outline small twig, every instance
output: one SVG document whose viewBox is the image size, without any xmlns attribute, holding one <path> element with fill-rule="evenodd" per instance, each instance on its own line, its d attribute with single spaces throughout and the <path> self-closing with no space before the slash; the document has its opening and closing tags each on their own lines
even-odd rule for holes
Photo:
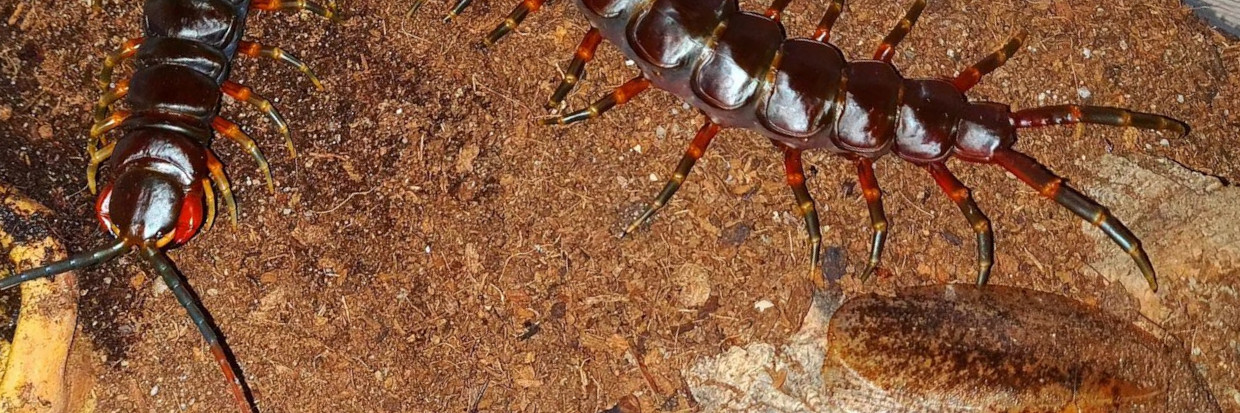
<svg viewBox="0 0 1240 413">
<path fill-rule="evenodd" d="M 342 207 L 349 202 L 356 196 L 361 195 L 367 195 L 373 192 L 376 188 L 371 188 L 371 189 L 364 191 L 350 193 L 345 199 L 336 205 L 331 208 L 327 210 L 319 211 L 310 211 L 311 214 L 325 214 L 333 212 L 337 210 Z"/>
</svg>

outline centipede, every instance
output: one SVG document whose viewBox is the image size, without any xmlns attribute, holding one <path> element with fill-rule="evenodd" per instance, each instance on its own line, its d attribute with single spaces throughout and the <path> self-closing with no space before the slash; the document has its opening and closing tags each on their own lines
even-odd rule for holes
<svg viewBox="0 0 1240 413">
<path fill-rule="evenodd" d="M 1000 102 L 970 101 L 965 94 L 1019 51 L 1029 34 L 1019 30 L 1000 47 L 951 78 L 906 78 L 892 62 L 901 41 L 909 34 L 926 7 L 925 0 L 915 0 L 868 59 L 847 60 L 839 47 L 830 42 L 832 28 L 844 11 L 844 0 L 832 0 L 810 37 L 788 38 L 780 17 L 792 0 L 774 0 L 763 13 L 743 11 L 736 0 L 575 0 L 574 4 L 591 24 L 547 104 L 548 109 L 559 109 L 581 79 L 601 43 L 608 41 L 642 72 L 585 108 L 539 119 L 543 125 L 570 125 L 596 118 L 654 88 L 670 92 L 707 117 L 664 187 L 638 218 L 622 230 L 621 238 L 631 234 L 669 203 L 718 133 L 725 128 L 751 129 L 769 140 L 783 156 L 785 175 L 808 234 L 811 270 L 818 267 L 822 240 L 816 204 L 807 188 L 801 154 L 809 150 L 826 150 L 854 164 L 870 217 L 872 234 L 867 265 L 858 277 L 864 281 L 878 271 L 889 229 L 880 186 L 875 174 L 875 161 L 889 154 L 926 170 L 947 197 L 958 206 L 976 235 L 978 286 L 988 282 L 994 261 L 994 235 L 990 220 L 975 202 L 971 190 L 946 167 L 949 159 L 1002 167 L 1041 194 L 1098 228 L 1130 255 L 1153 291 L 1159 288 L 1155 270 L 1139 239 L 1111 212 L 1072 187 L 1032 157 L 1014 148 L 1018 130 L 1045 126 L 1087 124 L 1138 128 L 1187 136 L 1190 126 L 1170 117 L 1113 107 L 1070 104 L 1015 110 Z M 483 46 L 493 46 L 544 5 L 544 0 L 524 0 L 484 38 Z M 472 0 L 457 0 L 444 20 L 451 21 L 464 11 Z"/>
<path fill-rule="evenodd" d="M 292 155 L 296 155 L 288 125 L 272 103 L 248 87 L 229 80 L 232 64 L 237 55 L 274 59 L 288 63 L 304 73 L 317 88 L 323 89 L 319 79 L 301 60 L 279 48 L 242 39 L 250 11 L 307 11 L 333 21 L 342 19 L 336 8 L 307 0 L 146 0 L 142 9 L 143 36 L 129 40 L 104 59 L 97 81 L 103 95 L 95 105 L 86 148 L 90 161 L 86 172 L 89 190 L 97 195 L 94 208 L 101 226 L 116 239 L 111 243 L 41 267 L 29 269 L 0 279 L 0 290 L 29 281 L 95 265 L 134 252 L 156 272 L 183 307 L 203 337 L 228 383 L 229 390 L 242 413 L 258 410 L 238 362 L 194 292 L 165 252 L 184 245 L 215 222 L 217 197 L 228 205 L 232 225 L 236 227 L 238 211 L 227 176 L 211 145 L 216 133 L 238 144 L 256 160 L 271 192 L 275 187 L 268 163 L 253 139 L 237 125 L 220 115 L 223 95 L 254 107 L 273 121 Z M 129 77 L 113 82 L 114 69 L 132 59 L 133 71 Z M 114 178 L 100 190 L 97 185 L 97 174 L 104 165 Z M 106 134 L 114 131 L 121 135 L 113 141 Z M 123 102 L 124 109 L 113 108 Z"/>
</svg>

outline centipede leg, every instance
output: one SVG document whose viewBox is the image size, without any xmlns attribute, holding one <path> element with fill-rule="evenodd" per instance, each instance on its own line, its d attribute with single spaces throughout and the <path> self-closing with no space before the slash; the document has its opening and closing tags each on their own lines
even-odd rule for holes
<svg viewBox="0 0 1240 413">
<path fill-rule="evenodd" d="M 222 164 L 217 157 L 212 151 L 208 150 L 206 153 L 207 157 L 206 161 L 208 169 L 211 174 L 211 179 L 219 190 L 220 197 L 223 198 L 230 211 L 230 220 L 233 227 L 237 226 L 239 212 L 232 193 L 230 184 Z"/>
<path fill-rule="evenodd" d="M 1019 51 L 1027 36 L 1027 32 L 1021 31 L 1007 40 L 1007 42 L 1000 48 L 960 73 L 953 81 L 954 86 L 961 92 L 966 92 L 980 82 L 981 78 L 999 68 L 1012 56 Z"/>
<path fill-rule="evenodd" d="M 791 0 L 773 0 L 773 3 L 768 8 L 764 15 L 774 20 L 779 21 L 781 17 L 784 10 L 790 4 Z"/>
<path fill-rule="evenodd" d="M 586 65 L 593 60 L 596 50 L 603 39 L 600 32 L 597 28 L 591 28 L 586 34 L 576 51 L 561 82 L 545 106 L 549 109 L 559 108 L 567 96 L 584 76 Z"/>
<path fill-rule="evenodd" d="M 278 0 L 255 0 L 250 6 L 255 9 L 267 11 L 286 10 L 297 11 L 306 10 L 312 13 L 336 22 L 341 21 L 341 15 L 331 7 L 309 0 L 294 0 L 290 1 Z"/>
<path fill-rule="evenodd" d="M 873 168 L 873 160 L 859 156 L 855 161 L 862 191 L 868 207 L 873 233 L 870 251 L 870 258 L 867 267 L 860 277 L 861 281 L 865 281 L 876 272 L 880 264 L 881 257 L 888 234 L 888 223 L 883 204 L 881 190 Z"/>
<path fill-rule="evenodd" d="M 268 188 L 270 192 L 274 193 L 275 191 L 273 178 L 269 169 L 269 164 L 254 141 L 235 124 L 221 117 L 215 117 L 212 122 L 212 127 L 217 132 L 242 146 L 255 160 L 261 172 L 266 178 Z"/>
<path fill-rule="evenodd" d="M 113 113 L 102 120 L 95 123 L 92 127 L 88 137 L 87 148 L 88 155 L 93 155 L 97 150 L 99 144 L 104 141 L 103 136 L 108 132 L 114 129 L 126 120 L 130 115 L 129 111 L 120 110 Z"/>
<path fill-rule="evenodd" d="M 925 0 L 916 0 L 903 17 L 892 30 L 883 40 L 875 54 L 873 59 L 888 62 L 894 57 L 895 49 L 898 45 L 912 29 L 920 15 L 926 6 Z"/>
<path fill-rule="evenodd" d="M 266 46 L 256 42 L 244 41 L 238 42 L 238 53 L 250 57 L 263 57 L 282 61 L 293 66 L 299 71 L 306 75 L 317 89 L 322 90 L 323 86 L 319 79 L 309 67 L 299 59 L 278 47 L 272 46 Z"/>
<path fill-rule="evenodd" d="M 1158 286 L 1154 269 L 1140 241 L 1123 223 L 1113 216 L 1108 210 L 1067 185 L 1062 179 L 1051 172 L 1031 157 L 1011 149 L 1001 149 L 994 152 L 991 162 L 1002 166 L 1044 196 L 1053 200 L 1101 230 L 1132 257 L 1150 286 L 1151 290 L 1157 291 Z"/>
<path fill-rule="evenodd" d="M 926 166 L 936 182 L 947 196 L 957 205 L 971 225 L 976 234 L 978 254 L 978 273 L 976 282 L 978 286 L 984 285 L 988 280 L 993 263 L 994 248 L 993 233 L 990 221 L 980 209 L 971 195 L 971 191 L 952 174 L 943 163 L 931 163 Z"/>
<path fill-rule="evenodd" d="M 204 192 L 204 199 L 206 206 L 207 214 L 203 229 L 205 231 L 209 231 L 213 226 L 217 210 L 215 195 L 210 180 L 204 178 L 201 182 Z"/>
<path fill-rule="evenodd" d="M 472 2 L 472 0 L 458 0 L 453 6 L 443 20 L 446 24 L 452 21 L 464 11 Z"/>
<path fill-rule="evenodd" d="M 272 105 L 270 101 L 254 92 L 250 88 L 231 81 L 225 81 L 221 88 L 224 93 L 234 99 L 246 102 L 260 111 L 263 112 L 276 124 L 278 131 L 283 137 L 291 157 L 296 157 L 297 153 L 293 143 L 289 127 L 277 109 Z"/>
<path fill-rule="evenodd" d="M 821 234 L 819 217 L 815 203 L 806 186 L 803 166 L 801 156 L 802 151 L 790 148 L 776 142 L 776 146 L 781 148 L 784 154 L 784 160 L 786 179 L 787 183 L 792 190 L 796 199 L 798 212 L 802 215 L 810 243 L 810 263 L 811 269 L 817 268 L 821 246 Z"/>
<path fill-rule="evenodd" d="M 541 8 L 546 0 L 522 0 L 513 10 L 501 23 L 490 32 L 483 43 L 488 46 L 493 45 L 516 29 L 528 16 L 528 15 L 537 11 Z"/>
<path fill-rule="evenodd" d="M 116 86 L 104 93 L 96 104 L 93 111 L 94 122 L 100 122 L 106 119 L 108 115 L 108 107 L 128 94 L 129 88 L 129 80 L 125 79 L 117 82 Z"/>
<path fill-rule="evenodd" d="M 568 125 L 597 117 L 619 105 L 623 105 L 642 92 L 649 88 L 651 81 L 642 76 L 638 76 L 617 88 L 610 94 L 595 102 L 587 108 L 563 116 L 542 118 L 538 122 L 543 125 Z"/>
<path fill-rule="evenodd" d="M 1188 133 L 1188 126 L 1182 122 L 1168 117 L 1155 114 L 1136 112 L 1119 108 L 1077 105 L 1060 105 L 1023 110 L 1012 114 L 1013 124 L 1019 128 L 1027 128 L 1057 125 L 1068 125 L 1082 123 L 1139 128 L 1172 132 L 1183 136 Z"/>
<path fill-rule="evenodd" d="M 91 153 L 91 159 L 87 171 L 88 188 L 92 194 L 97 194 L 97 175 L 99 167 L 103 161 L 107 160 L 111 155 L 115 147 L 115 143 L 111 143 L 104 147 Z"/>
<path fill-rule="evenodd" d="M 145 39 L 142 36 L 125 41 L 118 50 L 105 57 L 98 79 L 98 85 L 101 90 L 107 90 L 111 83 L 113 72 L 116 66 L 125 60 L 135 55 L 137 51 Z"/>
<path fill-rule="evenodd" d="M 666 183 L 664 187 L 654 200 L 639 217 L 627 226 L 622 232 L 621 237 L 626 236 L 636 230 L 638 226 L 650 219 L 654 214 L 665 206 L 679 189 L 688 175 L 692 170 L 696 163 L 703 155 L 711 142 L 721 129 L 718 125 L 708 120 L 699 130 L 686 152 L 682 157 L 672 176 Z"/>
<path fill-rule="evenodd" d="M 818 24 L 812 38 L 817 41 L 822 42 L 827 42 L 830 38 L 830 33 L 835 23 L 843 11 L 844 4 L 844 0 L 833 0 L 822 18 Z"/>
<path fill-rule="evenodd" d="M 213 357 L 222 371 L 229 386 L 230 391 L 242 412 L 254 412 L 253 403 L 250 397 L 240 368 L 217 331 L 210 317 L 201 306 L 199 301 L 186 285 L 183 278 L 163 252 L 149 245 L 139 249 L 139 254 L 151 264 L 183 307 L 209 347 Z"/>
</svg>

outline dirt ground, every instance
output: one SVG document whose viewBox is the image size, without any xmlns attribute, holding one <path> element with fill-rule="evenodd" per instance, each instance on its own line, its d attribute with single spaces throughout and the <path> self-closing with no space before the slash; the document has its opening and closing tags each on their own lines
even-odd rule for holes
<svg viewBox="0 0 1240 413">
<path fill-rule="evenodd" d="M 238 228 L 221 225 L 171 254 L 237 354 L 260 407 L 267 412 L 516 411 L 601 411 L 621 402 L 647 411 L 693 411 L 679 372 L 696 359 L 751 342 L 780 340 L 795 330 L 805 307 L 805 237 L 783 179 L 779 156 L 755 133 L 730 130 L 721 135 L 668 208 L 629 240 L 616 237 L 666 180 L 703 118 L 669 94 L 655 91 L 586 125 L 544 128 L 533 123 L 587 25 L 570 2 L 548 6 L 491 51 L 477 47 L 482 36 L 511 9 L 510 1 L 480 0 L 451 26 L 439 22 L 449 5 L 437 0 L 411 14 L 409 2 L 342 1 L 347 20 L 337 25 L 306 15 L 260 13 L 251 18 L 248 38 L 283 47 L 311 65 L 327 85 L 322 93 L 292 69 L 276 62 L 242 58 L 232 78 L 275 100 L 291 125 L 301 156 L 291 159 L 264 116 L 231 102 L 223 112 L 250 131 L 271 160 L 278 191 L 268 194 L 249 156 L 227 141 L 215 145 L 228 167 L 242 212 Z M 1118 106 L 1175 116 L 1194 127 L 1188 137 L 1101 127 L 1022 130 L 1020 147 L 1068 179 L 1081 175 L 1077 164 L 1110 153 L 1160 156 L 1232 183 L 1240 179 L 1240 47 L 1208 29 L 1174 0 L 933 1 L 895 59 L 907 76 L 952 75 L 1022 28 L 1030 33 L 1028 46 L 969 94 L 975 99 L 1008 102 L 1017 108 L 1066 103 Z M 71 252 L 101 243 L 83 173 L 90 106 L 100 95 L 92 80 L 104 55 L 140 31 L 140 2 L 107 1 L 98 15 L 81 2 L 6 0 L 0 11 L 0 178 L 56 211 L 54 227 Z M 103 368 L 97 370 L 99 411 L 225 411 L 233 407 L 219 372 L 175 299 L 135 259 L 127 258 L 81 273 L 81 330 Z M 852 166 L 827 153 L 812 153 L 805 159 L 823 220 L 828 276 L 840 277 L 848 291 L 889 291 L 897 286 L 971 281 L 976 256 L 968 224 L 925 172 L 892 158 L 877 164 L 893 229 L 880 279 L 863 286 L 852 277 L 863 268 L 871 230 Z M 995 225 L 997 261 L 992 282 L 1057 292 L 1122 314 L 1139 308 L 1127 291 L 1082 267 L 1095 257 L 1078 219 L 996 168 L 952 163 Z M 1200 311 L 1184 292 L 1193 274 L 1163 274 L 1164 328 L 1193 337 L 1193 357 L 1226 411 L 1240 411 L 1237 383 L 1240 348 L 1234 337 L 1193 335 L 1195 327 L 1220 315 Z M 850 57 L 867 57 L 904 8 L 906 1 L 851 0 L 833 37 Z M 568 102 L 576 108 L 636 74 L 615 49 L 604 44 L 586 82 Z M 792 35 L 809 34 L 827 2 L 795 1 L 785 17 Z M 10 334 L 17 295 L 3 295 L 5 334 Z M 1218 295 L 1240 307 L 1234 292 Z"/>
</svg>

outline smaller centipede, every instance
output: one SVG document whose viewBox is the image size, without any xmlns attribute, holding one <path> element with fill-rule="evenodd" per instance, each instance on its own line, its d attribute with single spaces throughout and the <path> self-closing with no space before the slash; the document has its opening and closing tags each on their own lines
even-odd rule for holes
<svg viewBox="0 0 1240 413">
<path fill-rule="evenodd" d="M 788 39 L 780 18 L 791 0 L 774 0 L 764 14 L 742 11 L 737 0 L 574 0 L 591 25 L 546 107 L 556 110 L 580 80 L 600 44 L 606 39 L 638 66 L 642 73 L 583 109 L 541 119 L 543 125 L 568 125 L 597 117 L 653 87 L 670 92 L 705 114 L 706 120 L 663 189 L 639 218 L 626 227 L 622 236 L 633 232 L 670 201 L 721 128 L 748 128 L 769 139 L 784 157 L 785 174 L 809 236 L 811 269 L 818 266 L 821 236 L 816 205 L 806 186 L 801 157 L 805 150 L 825 149 L 854 163 L 870 214 L 873 234 L 868 263 L 860 278 L 864 280 L 878 270 L 889 228 L 873 163 L 889 153 L 926 170 L 943 192 L 957 205 L 977 236 L 977 284 L 986 284 L 995 258 L 992 224 L 973 199 L 972 192 L 946 166 L 949 159 L 1001 166 L 1041 194 L 1097 227 L 1130 255 L 1152 289 L 1157 290 L 1156 272 L 1139 239 L 1112 213 L 1070 186 L 1031 157 L 1013 148 L 1018 130 L 1053 125 L 1094 124 L 1140 128 L 1187 135 L 1189 126 L 1170 117 L 1110 107 L 1063 105 L 1013 111 L 1007 104 L 969 101 L 965 94 L 1020 50 L 1026 36 L 1023 31 L 1011 37 L 1003 46 L 953 77 L 920 79 L 905 78 L 891 62 L 898 44 L 908 35 L 926 7 L 926 0 L 915 0 L 869 59 L 848 61 L 830 39 L 832 27 L 844 11 L 844 0 L 831 0 L 812 37 Z M 543 6 L 546 0 L 523 0 L 484 38 L 486 46 L 497 43 Z M 457 0 L 445 20 L 454 19 L 472 0 Z"/>
<path fill-rule="evenodd" d="M 184 245 L 214 223 L 216 212 L 215 188 L 228 207 L 232 224 L 236 225 L 238 212 L 223 166 L 209 146 L 217 133 L 241 145 L 257 162 L 271 192 L 275 186 L 267 162 L 256 144 L 240 127 L 219 115 L 222 96 L 245 102 L 267 115 L 275 124 L 291 154 L 296 155 L 288 125 L 272 103 L 245 86 L 228 80 L 235 55 L 276 59 L 293 65 L 321 89 L 321 83 L 303 62 L 279 48 L 241 39 L 250 10 L 306 10 L 332 20 L 340 19 L 335 9 L 309 0 L 146 0 L 143 6 L 143 36 L 128 41 L 104 60 L 98 83 L 104 91 L 93 112 L 94 121 L 86 147 L 90 160 L 86 175 L 90 191 L 98 193 L 95 208 L 100 224 L 117 239 L 109 244 L 42 267 L 30 269 L 0 279 L 0 290 L 32 280 L 91 266 L 134 251 L 162 278 L 202 335 L 228 383 L 229 389 L 241 412 L 258 411 L 238 363 L 205 310 L 164 251 Z M 114 67 L 131 58 L 136 62 L 133 74 L 111 86 Z M 110 158 L 109 170 L 115 178 L 99 192 L 96 181 L 99 167 Z M 122 137 L 110 142 L 105 135 L 112 130 L 123 130 Z M 113 104 L 123 99 L 127 109 L 108 112 Z"/>
</svg>

